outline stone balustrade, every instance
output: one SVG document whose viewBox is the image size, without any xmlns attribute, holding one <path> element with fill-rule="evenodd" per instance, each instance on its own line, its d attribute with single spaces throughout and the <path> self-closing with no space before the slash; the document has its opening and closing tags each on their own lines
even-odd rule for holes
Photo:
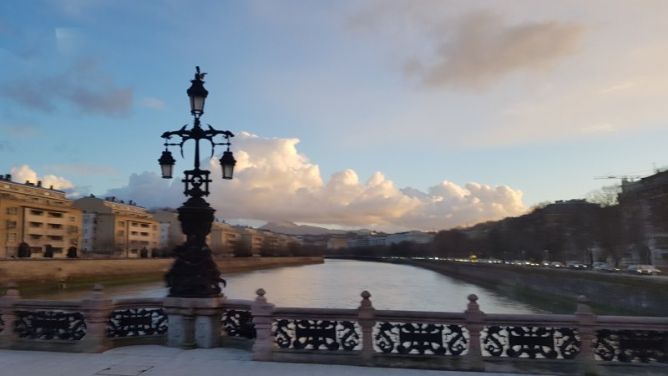
<svg viewBox="0 0 668 376">
<path fill-rule="evenodd" d="M 88 297 L 80 301 L 54 301 L 21 299 L 15 287 L 11 286 L 0 300 L 0 348 L 80 352 L 99 352 L 114 347 L 141 344 L 159 344 L 183 347 L 235 346 L 250 349 L 254 360 L 329 363 L 359 365 L 512 372 L 544 372 L 566 374 L 627 374 L 633 372 L 668 374 L 668 317 L 597 316 L 590 309 L 585 298 L 580 298 L 576 312 L 571 315 L 541 314 L 488 314 L 481 311 L 475 295 L 471 295 L 463 312 L 434 312 L 378 310 L 373 307 L 370 293 L 364 291 L 357 309 L 333 309 L 276 307 L 268 301 L 265 290 L 259 289 L 255 301 L 223 298 L 199 299 L 168 298 L 111 300 L 105 296 L 101 286 L 96 286 Z"/>
</svg>

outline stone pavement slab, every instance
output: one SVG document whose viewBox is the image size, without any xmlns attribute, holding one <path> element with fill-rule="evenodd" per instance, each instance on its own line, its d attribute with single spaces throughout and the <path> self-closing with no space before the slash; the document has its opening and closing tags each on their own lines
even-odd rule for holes
<svg viewBox="0 0 668 376">
<path fill-rule="evenodd" d="M 512 374 L 386 368 L 292 363 L 262 362 L 252 361 L 249 351 L 227 348 L 200 349 L 186 350 L 153 345 L 114 348 L 106 352 L 93 354 L 27 351 L 0 350 L 0 376 L 187 376 L 212 375 L 259 376 L 397 376 L 508 376 Z"/>
</svg>

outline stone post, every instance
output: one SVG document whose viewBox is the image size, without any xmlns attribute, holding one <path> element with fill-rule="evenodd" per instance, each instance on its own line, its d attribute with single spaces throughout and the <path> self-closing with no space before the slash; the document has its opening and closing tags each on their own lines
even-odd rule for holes
<svg viewBox="0 0 668 376">
<path fill-rule="evenodd" d="M 475 294 L 470 294 L 468 297 L 468 302 L 465 314 L 466 327 L 469 334 L 469 345 L 467 354 L 464 356 L 468 369 L 475 370 L 484 371 L 485 368 L 482 355 L 480 333 L 484 327 L 485 314 L 481 311 L 477 302 L 478 298 Z"/>
<path fill-rule="evenodd" d="M 196 299 L 200 301 L 195 311 L 196 315 L 194 319 L 195 341 L 197 347 L 204 348 L 211 348 L 220 346 L 221 338 L 221 326 L 222 306 L 223 296 L 207 299 Z"/>
<path fill-rule="evenodd" d="M 251 307 L 251 313 L 253 317 L 253 321 L 256 331 L 256 338 L 252 348 L 253 354 L 252 356 L 253 360 L 266 361 L 270 361 L 272 358 L 272 351 L 274 343 L 274 337 L 272 331 L 272 326 L 274 305 L 267 302 L 267 300 L 264 296 L 266 292 L 261 288 L 256 291 L 257 296 Z"/>
<path fill-rule="evenodd" d="M 10 283 L 7 284 L 5 295 L 0 298 L 0 317 L 3 323 L 0 333 L 0 348 L 11 348 L 16 339 L 16 332 L 13 330 L 16 318 L 14 310 L 14 305 L 20 298 L 19 292 L 15 283 Z"/>
<path fill-rule="evenodd" d="M 580 351 L 576 359 L 578 363 L 581 374 L 588 375 L 594 375 L 598 374 L 596 367 L 594 353 L 593 343 L 595 336 L 595 331 L 594 326 L 596 321 L 596 317 L 588 303 L 588 299 L 584 295 L 580 295 L 577 300 L 578 302 L 575 314 L 578 327 L 578 333 L 581 342 Z"/>
<path fill-rule="evenodd" d="M 113 307 L 111 299 L 105 297 L 103 285 L 95 284 L 90 294 L 81 302 L 81 308 L 86 324 L 86 334 L 77 344 L 80 352 L 102 352 L 112 347 L 107 337 L 107 326 Z"/>
<path fill-rule="evenodd" d="M 371 294 L 366 290 L 361 293 L 362 299 L 358 308 L 358 321 L 362 331 L 362 341 L 361 358 L 362 364 L 370 364 L 372 363 L 374 352 L 373 330 L 375 323 L 375 309 L 370 300 Z"/>
<path fill-rule="evenodd" d="M 220 346 L 220 329 L 221 307 L 222 297 L 218 296 L 210 298 L 195 298 L 167 297 L 164 301 L 164 308 L 165 312 L 168 316 L 168 324 L 167 345 L 171 347 L 190 348 L 200 347 L 201 348 L 208 348 Z"/>
</svg>

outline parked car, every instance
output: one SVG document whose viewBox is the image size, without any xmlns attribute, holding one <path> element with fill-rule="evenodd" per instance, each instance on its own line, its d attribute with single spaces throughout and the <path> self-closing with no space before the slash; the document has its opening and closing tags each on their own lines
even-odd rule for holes
<svg viewBox="0 0 668 376">
<path fill-rule="evenodd" d="M 593 270 L 603 272 L 614 272 L 619 270 L 615 268 L 606 262 L 594 262 L 592 268 Z"/>
<path fill-rule="evenodd" d="M 627 272 L 636 274 L 647 275 L 656 275 L 662 272 L 659 269 L 652 265 L 649 265 L 639 264 L 637 265 L 629 265 L 627 268 Z"/>
<path fill-rule="evenodd" d="M 564 268 L 565 266 L 562 262 L 556 261 L 554 261 L 550 263 L 550 267 L 555 268 Z"/>
<path fill-rule="evenodd" d="M 584 270 L 588 268 L 589 267 L 585 264 L 578 261 L 568 261 L 566 265 L 568 269 Z"/>
</svg>

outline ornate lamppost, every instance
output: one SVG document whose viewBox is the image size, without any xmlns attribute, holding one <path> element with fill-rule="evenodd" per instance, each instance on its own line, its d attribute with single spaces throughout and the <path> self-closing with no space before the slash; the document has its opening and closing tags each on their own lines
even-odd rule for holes
<svg viewBox="0 0 668 376">
<path fill-rule="evenodd" d="M 204 140 L 210 143 L 212 158 L 216 146 L 227 146 L 220 160 L 223 179 L 232 179 L 234 166 L 236 162 L 230 149 L 230 138 L 235 136 L 229 131 L 220 131 L 207 124 L 206 130 L 201 126 L 200 119 L 204 112 L 204 106 L 208 91 L 203 87 L 205 73 L 201 73 L 198 65 L 191 87 L 186 91 L 190 99 L 191 110 L 194 120 L 192 128 L 187 129 L 188 123 L 176 131 L 170 131 L 162 133 L 165 149 L 159 159 L 163 178 L 171 179 L 175 160 L 169 150 L 169 146 L 178 146 L 183 157 L 183 144 L 191 140 L 195 141 L 194 168 L 190 170 L 185 170 L 182 181 L 185 185 L 184 195 L 188 198 L 178 210 L 178 216 L 183 232 L 186 236 L 186 242 L 175 249 L 175 261 L 165 277 L 169 290 L 169 297 L 203 298 L 220 296 L 221 290 L 220 283 L 225 284 L 211 255 L 211 251 L 206 244 L 206 236 L 210 233 L 215 211 L 204 198 L 209 195 L 210 171 L 200 168 L 200 141 Z M 171 142 L 173 138 L 177 138 L 178 142 Z"/>
</svg>

